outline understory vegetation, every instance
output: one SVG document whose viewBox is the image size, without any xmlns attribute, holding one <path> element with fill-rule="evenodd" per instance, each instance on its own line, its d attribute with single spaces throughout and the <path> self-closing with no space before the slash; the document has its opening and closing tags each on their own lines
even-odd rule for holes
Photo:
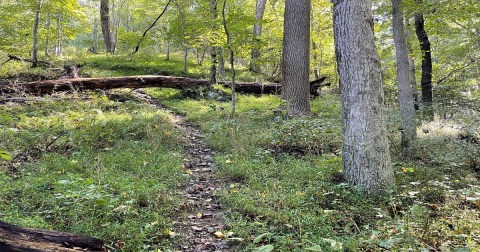
<svg viewBox="0 0 480 252">
<path fill-rule="evenodd" d="M 294 119 L 285 118 L 285 104 L 278 96 L 268 95 L 259 96 L 239 95 L 235 115 L 230 114 L 230 103 L 188 96 L 177 90 L 152 88 L 143 90 L 169 110 L 186 115 L 190 122 L 200 126 L 208 144 L 216 152 L 215 173 L 228 185 L 217 195 L 224 209 L 229 233 L 227 239 L 242 251 L 392 251 L 480 251 L 480 149 L 479 114 L 469 109 L 442 107 L 446 115 L 418 126 L 418 143 L 412 155 L 403 155 L 400 145 L 400 121 L 396 106 L 389 109 L 389 138 L 395 170 L 397 189 L 384 196 L 370 197 L 350 187 L 342 181 L 341 138 L 342 131 L 340 98 L 335 89 L 325 90 L 322 96 L 312 101 L 313 116 Z M 4 221 L 23 226 L 81 233 L 104 239 L 112 251 L 170 251 L 182 236 L 174 229 L 175 217 L 182 213 L 181 183 L 189 176 L 184 170 L 183 131 L 175 127 L 171 112 L 148 105 L 132 96 L 130 89 L 104 92 L 99 91 L 80 94 L 59 94 L 43 97 L 25 97 L 24 101 L 4 101 L 0 106 L 0 150 L 10 151 L 9 160 L 0 160 L 0 218 Z M 158 59 L 119 64 L 117 57 L 102 58 L 84 59 L 85 73 L 91 76 L 109 76 L 134 74 L 179 74 L 182 62 L 173 58 L 169 63 Z M 251 80 L 251 76 L 240 74 L 242 80 Z M 22 68 L 14 64 L 17 72 Z"/>
</svg>

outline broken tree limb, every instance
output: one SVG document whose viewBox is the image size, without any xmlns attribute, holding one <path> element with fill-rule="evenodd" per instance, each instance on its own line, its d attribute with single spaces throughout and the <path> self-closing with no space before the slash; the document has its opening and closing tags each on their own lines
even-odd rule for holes
<svg viewBox="0 0 480 252">
<path fill-rule="evenodd" d="M 0 221 L 0 251 L 30 251 L 34 252 L 49 251 L 103 251 L 103 241 L 96 238 L 71 233 L 50 231 L 20 227 L 3 222 Z"/>
<path fill-rule="evenodd" d="M 77 91 L 101 89 L 105 90 L 121 88 L 143 88 L 152 87 L 171 88 L 183 90 L 209 86 L 209 81 L 180 77 L 166 76 L 147 75 L 143 76 L 114 77 L 102 78 L 78 78 L 41 81 L 6 85 L 0 85 L 0 93 L 9 94 L 21 92 L 40 95 L 47 94 L 51 94 L 55 92 L 70 91 L 74 90 Z M 268 84 L 249 82 L 235 82 L 235 90 L 241 93 L 260 94 L 280 94 L 281 88 L 281 84 Z M 327 86 L 330 84 L 322 84 L 323 80 L 316 80 L 311 83 L 311 94 L 315 97 L 315 89 L 323 86 Z M 231 82 L 220 82 L 219 84 L 230 87 Z"/>
<path fill-rule="evenodd" d="M 7 55 L 9 59 L 4 63 L 2 65 L 7 63 L 8 62 L 12 60 L 19 61 L 27 62 L 29 63 L 33 63 L 35 62 L 31 59 L 24 58 L 17 56 L 9 54 Z M 47 67 L 52 66 L 52 64 L 48 62 L 44 61 L 37 61 L 36 63 L 40 65 L 43 65 Z"/>
</svg>

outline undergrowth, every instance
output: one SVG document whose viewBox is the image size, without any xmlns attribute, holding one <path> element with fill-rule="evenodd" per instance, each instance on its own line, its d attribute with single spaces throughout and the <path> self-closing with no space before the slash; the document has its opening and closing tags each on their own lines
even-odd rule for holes
<svg viewBox="0 0 480 252">
<path fill-rule="evenodd" d="M 182 132 L 174 128 L 171 115 L 135 101 L 115 102 L 102 95 L 91 93 L 74 100 L 66 99 L 2 105 L 2 115 L 8 115 L 0 118 L 0 149 L 10 150 L 12 161 L 0 161 L 0 218 L 4 221 L 23 226 L 81 233 L 101 238 L 113 249 L 131 251 L 147 250 L 172 244 L 169 234 L 180 197 L 175 193 L 182 180 L 181 172 L 182 156 Z"/>
<path fill-rule="evenodd" d="M 229 103 L 206 100 L 183 99 L 178 91 L 163 89 L 149 89 L 148 93 L 157 98 L 162 104 L 187 115 L 192 122 L 199 124 L 207 135 L 206 141 L 217 151 L 218 175 L 230 183 L 219 195 L 228 212 L 226 220 L 233 234 L 232 242 L 239 242 L 245 251 L 314 251 L 379 251 L 383 250 L 402 251 L 473 251 L 480 249 L 478 211 L 480 207 L 480 187 L 477 179 L 478 171 L 470 165 L 480 149 L 478 145 L 461 139 L 459 130 L 448 136 L 439 129 L 433 129 L 426 135 L 419 126 L 419 143 L 413 157 L 405 157 L 398 149 L 399 136 L 396 130 L 399 126 L 396 112 L 392 110 L 389 117 L 390 133 L 397 184 L 397 190 L 384 197 L 370 198 L 344 184 L 341 177 L 341 117 L 338 95 L 328 93 L 312 102 L 314 116 L 295 119 L 288 119 L 273 111 L 281 110 L 285 106 L 278 97 L 239 95 L 237 106 L 237 113 L 232 116 L 229 110 Z M 462 126 L 463 131 L 476 126 L 464 118 L 454 118 L 467 123 Z"/>
</svg>

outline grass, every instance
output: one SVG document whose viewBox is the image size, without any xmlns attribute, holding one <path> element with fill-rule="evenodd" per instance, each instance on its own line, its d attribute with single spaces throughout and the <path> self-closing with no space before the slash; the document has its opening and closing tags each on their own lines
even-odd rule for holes
<svg viewBox="0 0 480 252">
<path fill-rule="evenodd" d="M 0 149 L 12 150 L 13 162 L 0 161 L 0 215 L 3 221 L 23 226 L 67 231 L 86 234 L 104 239 L 112 247 L 129 251 L 145 250 L 166 246 L 172 243 L 166 232 L 171 229 L 177 205 L 181 199 L 176 193 L 179 185 L 182 181 L 182 132 L 174 128 L 171 115 L 140 103 L 131 101 L 123 103 L 111 101 L 105 96 L 91 94 L 84 97 L 89 99 L 82 101 L 56 101 L 2 106 L 3 113 L 11 116 L 1 119 L 0 138 Z"/>
<path fill-rule="evenodd" d="M 397 190 L 383 197 L 368 197 L 343 183 L 341 176 L 341 105 L 337 94 L 325 92 L 323 97 L 312 102 L 313 116 L 296 119 L 286 119 L 283 114 L 284 103 L 279 97 L 267 95 L 262 96 L 238 95 L 237 114 L 231 116 L 229 102 L 189 98 L 177 90 L 152 88 L 145 91 L 167 107 L 186 115 L 190 121 L 200 126 L 210 147 L 215 150 L 217 175 L 228 183 L 218 196 L 226 210 L 226 224 L 233 234 L 230 238 L 243 251 L 326 251 L 480 251 L 480 225 L 478 214 L 480 207 L 479 159 L 480 153 L 478 124 L 480 116 L 474 113 L 456 113 L 450 119 L 424 123 L 418 127 L 418 143 L 412 156 L 403 156 L 398 145 L 400 121 L 396 109 L 389 111 L 388 123 Z M 15 158 L 12 162 L 1 161 L 0 211 L 2 220 L 27 226 L 63 230 L 90 234 L 107 240 L 110 246 L 128 251 L 168 250 L 177 240 L 168 236 L 177 207 L 183 203 L 178 194 L 178 186 L 181 181 L 182 146 L 181 133 L 173 127 L 170 114 L 132 101 L 116 102 L 100 94 L 91 93 L 85 96 L 90 100 L 42 102 L 2 106 L 3 111 L 11 116 L 0 119 L 0 149 L 10 150 Z M 96 76 L 166 73 L 176 75 L 181 73 L 182 61 L 174 58 L 169 62 L 143 56 L 130 59 L 126 56 L 84 58 L 85 73 Z M 193 77 L 204 77 L 208 67 L 191 66 Z M 241 73 L 243 80 L 249 80 L 255 76 Z M 128 97 L 128 93 L 121 91 L 117 95 Z"/>
<path fill-rule="evenodd" d="M 219 195 L 228 212 L 226 221 L 245 252 L 274 247 L 275 251 L 318 251 L 439 250 L 473 251 L 480 248 L 479 234 L 480 224 L 476 217 L 480 208 L 480 189 L 475 168 L 471 166 L 478 157 L 480 146 L 458 139 L 458 130 L 447 136 L 439 123 L 428 124 L 430 134 L 422 131 L 425 125 L 419 128 L 419 143 L 416 156 L 412 158 L 403 157 L 400 152 L 396 152 L 399 136 L 395 129 L 399 127 L 396 111 L 391 111 L 389 119 L 395 172 L 397 180 L 398 190 L 385 197 L 370 198 L 346 186 L 341 180 L 341 126 L 339 97 L 334 94 L 327 94 L 311 103 L 315 116 L 290 120 L 275 116 L 273 111 L 283 107 L 282 101 L 274 96 L 259 97 L 244 95 L 238 96 L 237 113 L 231 118 L 228 103 L 204 100 L 184 99 L 177 90 L 149 89 L 149 93 L 165 105 L 188 116 L 191 121 L 200 125 L 206 134 L 209 145 L 217 151 L 218 175 L 230 183 Z M 472 130 L 475 135 L 474 124 L 466 123 L 463 128 Z M 464 118 L 458 117 L 455 122 L 469 122 Z"/>
</svg>

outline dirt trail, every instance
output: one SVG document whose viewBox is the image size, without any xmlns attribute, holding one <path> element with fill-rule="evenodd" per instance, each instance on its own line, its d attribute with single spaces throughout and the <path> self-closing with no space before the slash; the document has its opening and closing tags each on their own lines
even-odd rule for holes
<svg viewBox="0 0 480 252">
<path fill-rule="evenodd" d="M 223 222 L 223 211 L 215 195 L 216 191 L 224 188 L 224 182 L 217 178 L 214 173 L 214 168 L 212 164 L 214 160 L 215 152 L 207 147 L 204 141 L 204 136 L 197 126 L 192 125 L 185 121 L 185 117 L 179 114 L 174 114 L 176 126 L 186 131 L 186 154 L 187 154 L 184 173 L 189 174 L 189 178 L 182 186 L 183 194 L 186 203 L 182 207 L 189 213 L 185 216 L 178 216 L 176 223 L 175 230 L 179 237 L 180 241 L 180 246 L 178 249 L 185 252 L 192 252 L 233 251 L 225 239 L 220 237 L 226 233 L 225 226 Z M 137 90 L 132 93 L 139 99 L 154 106 L 161 108 L 161 105 L 140 90 Z"/>
</svg>

